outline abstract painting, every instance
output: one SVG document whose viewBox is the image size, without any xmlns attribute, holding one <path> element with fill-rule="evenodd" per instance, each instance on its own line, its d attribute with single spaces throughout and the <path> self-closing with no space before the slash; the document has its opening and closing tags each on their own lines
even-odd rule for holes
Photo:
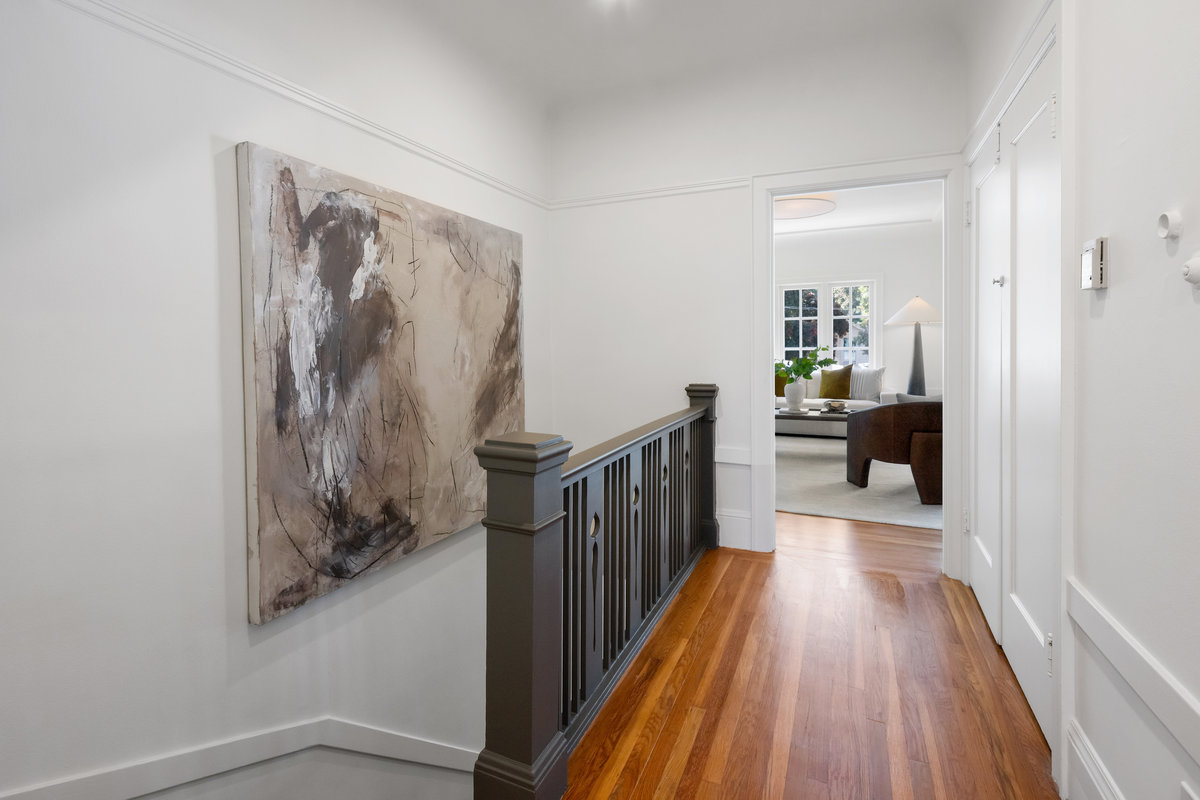
<svg viewBox="0 0 1200 800">
<path fill-rule="evenodd" d="M 237 147 L 242 250 L 249 546 L 249 616 L 259 624 L 480 521 L 485 503 L 485 477 L 472 452 L 485 438 L 524 428 L 524 390 L 521 356 L 521 238 L 518 234 L 249 143 Z"/>
</svg>

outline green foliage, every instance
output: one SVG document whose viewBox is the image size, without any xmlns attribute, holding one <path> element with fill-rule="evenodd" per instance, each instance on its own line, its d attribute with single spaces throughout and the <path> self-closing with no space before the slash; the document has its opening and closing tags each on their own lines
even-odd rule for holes
<svg viewBox="0 0 1200 800">
<path fill-rule="evenodd" d="M 787 378 L 787 383 L 794 383 L 799 377 L 807 380 L 812 378 L 813 373 L 818 369 L 836 364 L 835 359 L 828 357 L 820 358 L 821 351 L 829 351 L 829 347 L 821 346 L 800 357 L 789 362 L 775 362 L 775 376 Z"/>
</svg>

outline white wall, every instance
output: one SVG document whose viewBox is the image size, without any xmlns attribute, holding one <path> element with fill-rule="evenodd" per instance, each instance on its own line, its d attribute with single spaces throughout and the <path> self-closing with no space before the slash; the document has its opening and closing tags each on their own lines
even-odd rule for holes
<svg viewBox="0 0 1200 800">
<path fill-rule="evenodd" d="M 690 381 L 718 382 L 718 510 L 723 544 L 749 548 L 752 483 L 769 481 L 767 467 L 751 467 L 750 381 L 770 381 L 769 371 L 752 369 L 752 334 L 756 325 L 771 327 L 770 318 L 755 319 L 751 176 L 959 150 L 964 135 L 962 69 L 956 48 L 933 36 L 901 46 L 893 42 L 869 42 L 857 49 L 797 55 L 787 70 L 770 64 L 761 71 L 668 86 L 653 86 L 619 97 L 600 97 L 551 110 L 551 185 L 556 198 L 589 198 L 562 204 L 551 212 L 552 254 L 563 314 L 562 342 L 555 361 L 560 379 L 554 413 L 556 430 L 584 445 L 684 406 L 683 385 Z"/>
<path fill-rule="evenodd" d="M 281 96 L 248 71 L 88 0 L 6 5 L 0 32 L 0 99 L 6 148 L 0 160 L 0 262 L 3 266 L 0 415 L 8 421 L 0 478 L 7 577 L 0 581 L 0 794 L 179 752 L 182 759 L 73 787 L 85 797 L 122 797 L 164 786 L 218 754 L 254 750 L 248 743 L 207 750 L 209 744 L 298 723 L 335 715 L 386 741 L 376 753 L 437 752 L 452 769 L 411 784 L 404 769 L 385 767 L 376 783 L 393 796 L 420 789 L 422 796 L 470 796 L 462 774 L 483 742 L 483 534 L 463 533 L 260 628 L 247 624 L 238 228 L 234 144 L 247 139 L 524 233 L 528 425 L 546 427 L 552 398 L 545 210 L 488 180 L 397 146 L 397 137 Z M 421 38 L 398 8 L 371 0 L 338 3 L 336 15 L 360 18 L 361 25 L 340 25 L 328 4 L 129 2 L 184 32 L 312 89 L 397 132 L 535 191 L 543 189 L 543 119 L 529 101 L 434 43 L 412 47 Z M 256 766 L 275 776 L 253 796 L 326 797 L 322 784 L 282 776 L 309 756 Z M 44 796 L 72 796 L 64 786 Z"/>
<path fill-rule="evenodd" d="M 902 392 L 907 390 L 913 354 L 913 330 L 911 326 L 888 327 L 882 324 L 915 295 L 919 295 L 940 311 L 944 308 L 942 293 L 942 223 L 938 221 L 782 235 L 775 236 L 775 273 L 777 286 L 811 280 L 876 278 L 878 295 L 873 302 L 873 312 L 878 319 L 885 388 Z M 923 325 L 922 334 L 927 395 L 941 394 L 942 386 L 942 325 Z"/>
<path fill-rule="evenodd" d="M 867 40 L 854 47 L 841 43 L 827 51 L 813 49 L 790 55 L 766 54 L 757 70 L 701 76 L 690 82 L 647 86 L 615 95 L 581 99 L 554 107 L 550 114 L 550 179 L 553 198 L 568 199 L 717 180 L 957 151 L 966 132 L 962 113 L 965 85 L 963 59 L 956 39 L 936 31 L 912 31 L 888 40 Z"/>
<path fill-rule="evenodd" d="M 1071 250 L 1093 237 L 1108 236 L 1111 256 L 1110 289 L 1073 293 L 1077 347 L 1075 579 L 1091 598 L 1072 612 L 1081 630 L 1075 675 L 1075 721 L 1126 798 L 1177 800 L 1184 777 L 1200 793 L 1200 610 L 1199 549 L 1194 496 L 1200 477 L 1200 427 L 1187 415 L 1200 391 L 1200 292 L 1179 278 L 1180 264 L 1200 248 L 1200 150 L 1196 145 L 1200 108 L 1193 100 L 1200 85 L 1200 62 L 1194 56 L 1195 31 L 1200 30 L 1200 5 L 1162 0 L 1131 4 L 1117 0 L 1092 0 L 1068 4 L 1068 30 L 1077 49 L 1077 223 Z M 1112 387 L 1115 374 L 1150 376 L 1156 414 L 1130 414 L 1129 403 Z M 1166 209 L 1177 209 L 1185 216 L 1181 240 L 1171 242 L 1155 238 L 1155 218 Z"/>
</svg>

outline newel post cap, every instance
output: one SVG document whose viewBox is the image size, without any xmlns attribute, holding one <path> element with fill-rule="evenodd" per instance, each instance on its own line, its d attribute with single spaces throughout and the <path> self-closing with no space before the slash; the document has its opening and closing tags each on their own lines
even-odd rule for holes
<svg viewBox="0 0 1200 800">
<path fill-rule="evenodd" d="M 531 432 L 513 432 L 488 439 L 474 450 L 480 464 L 484 469 L 532 474 L 540 473 L 565 463 L 574 443 L 563 439 L 562 435 Z"/>
<path fill-rule="evenodd" d="M 707 419 L 715 419 L 715 399 L 719 392 L 719 385 L 708 383 L 694 383 L 689 385 L 684 389 L 690 400 L 691 406 L 708 406 Z"/>
</svg>

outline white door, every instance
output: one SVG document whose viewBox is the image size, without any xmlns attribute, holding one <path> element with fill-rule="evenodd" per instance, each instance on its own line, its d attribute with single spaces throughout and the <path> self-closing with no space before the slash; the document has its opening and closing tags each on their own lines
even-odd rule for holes
<svg viewBox="0 0 1200 800">
<path fill-rule="evenodd" d="M 1057 742 L 1057 695 L 1053 673 L 1053 638 L 1059 617 L 1061 509 L 1060 471 L 1061 325 L 1060 201 L 1061 159 L 1056 127 L 1057 51 L 1053 49 L 1023 88 L 999 124 L 994 147 L 988 147 L 972 167 L 976 188 L 977 349 L 975 443 L 976 482 L 969 574 L 975 594 L 1049 742 Z"/>
<path fill-rule="evenodd" d="M 1009 536 L 1003 566 L 1002 645 L 1048 741 L 1057 742 L 1052 640 L 1059 619 L 1061 508 L 1060 496 L 1061 302 L 1060 148 L 1056 128 L 1057 55 L 1054 51 L 1033 76 L 1002 121 L 1001 127 L 1013 192 L 1011 312 L 1011 492 Z"/>
<path fill-rule="evenodd" d="M 1008 455 L 1005 446 L 1005 392 L 1008 355 L 1007 321 L 1010 272 L 1011 204 L 1010 181 L 1006 161 L 998 160 L 999 136 L 997 131 L 993 148 L 989 147 L 973 167 L 976 276 L 976 330 L 975 511 L 970 525 L 969 566 L 970 582 L 986 619 L 998 641 L 1001 635 L 1002 527 L 1007 521 L 1003 500 L 1005 467 Z"/>
</svg>

